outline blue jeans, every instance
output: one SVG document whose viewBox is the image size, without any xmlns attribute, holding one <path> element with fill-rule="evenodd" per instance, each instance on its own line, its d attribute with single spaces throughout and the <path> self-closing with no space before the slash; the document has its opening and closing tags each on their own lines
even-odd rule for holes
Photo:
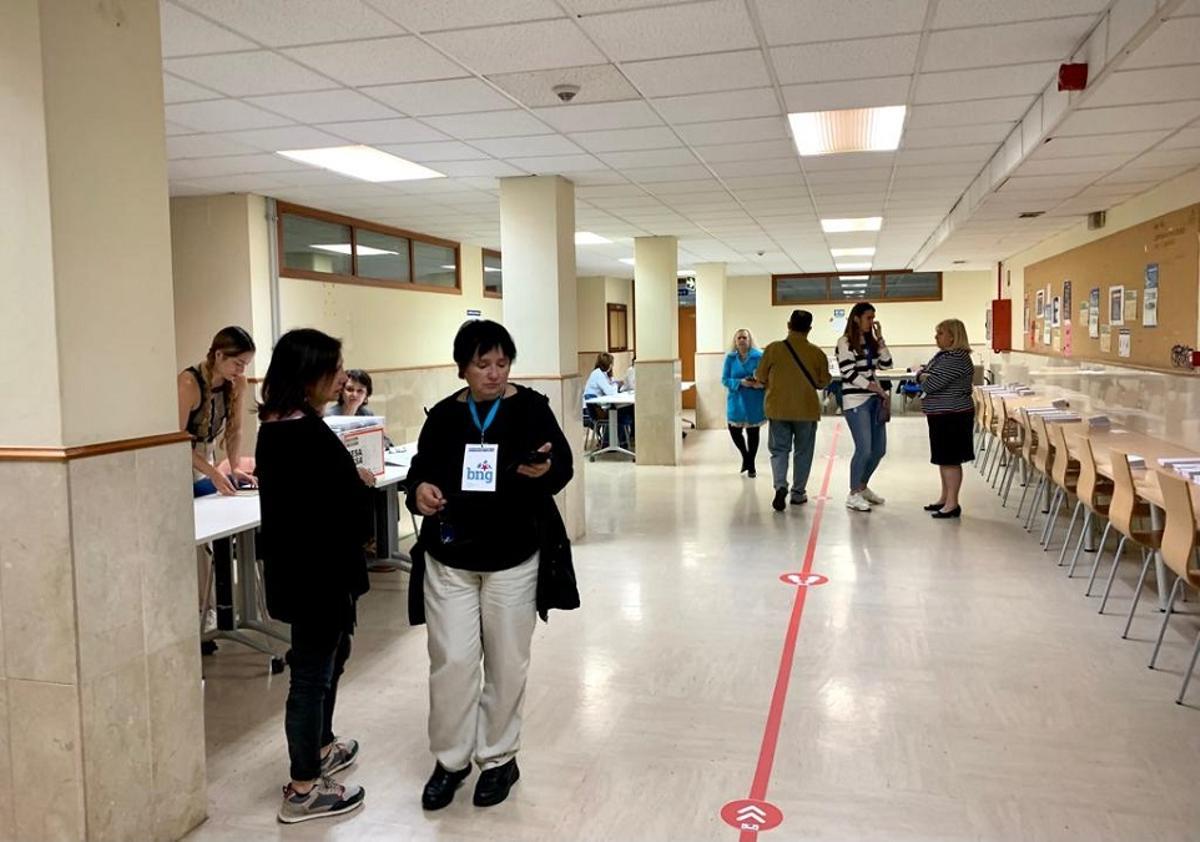
<svg viewBox="0 0 1200 842">
<path fill-rule="evenodd" d="M 773 488 L 778 489 L 788 487 L 788 458 L 794 449 L 791 493 L 798 496 L 806 493 L 806 485 L 810 474 L 814 451 L 817 427 L 817 421 L 792 421 L 771 419 L 769 423 L 769 434 L 768 447 L 772 472 Z"/>
<path fill-rule="evenodd" d="M 855 445 L 855 450 L 850 463 L 850 488 L 852 492 L 866 488 L 872 476 L 886 452 L 886 425 L 880 417 L 882 402 L 878 396 L 872 395 L 863 405 L 843 411 Z"/>
</svg>

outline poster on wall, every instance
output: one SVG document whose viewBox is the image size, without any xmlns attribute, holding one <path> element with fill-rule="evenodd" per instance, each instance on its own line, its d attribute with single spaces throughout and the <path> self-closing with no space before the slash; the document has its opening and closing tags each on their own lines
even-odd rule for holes
<svg viewBox="0 0 1200 842">
<path fill-rule="evenodd" d="M 1049 346 L 1051 342 L 1052 325 L 1047 313 L 1047 317 L 1043 319 L 1042 340 L 1042 344 Z"/>
<path fill-rule="evenodd" d="M 1053 327 L 1060 327 L 1062 323 L 1062 299 L 1058 296 L 1054 296 L 1052 300 L 1051 311 L 1051 319 Z"/>
<path fill-rule="evenodd" d="M 1111 325 L 1119 326 L 1124 324 L 1123 314 L 1124 302 L 1124 286 L 1111 286 L 1108 291 L 1108 323 Z"/>
<path fill-rule="evenodd" d="M 1138 291 L 1135 289 L 1124 289 L 1123 318 L 1123 323 L 1130 324 L 1136 324 L 1138 319 Z"/>
<path fill-rule="evenodd" d="M 1106 324 L 1100 326 L 1100 350 L 1105 353 L 1110 353 L 1112 349 L 1111 334 L 1111 326 Z"/>
<path fill-rule="evenodd" d="M 1062 317 L 1064 321 L 1069 321 L 1071 317 L 1072 295 L 1072 282 L 1069 280 L 1065 280 L 1063 285 L 1062 302 Z"/>
<path fill-rule="evenodd" d="M 1062 343 L 1061 327 L 1054 327 L 1052 331 L 1051 348 L 1055 351 L 1061 351 Z"/>
<path fill-rule="evenodd" d="M 1100 288 L 1094 288 L 1090 291 L 1088 303 L 1089 310 L 1088 319 L 1088 325 L 1089 337 L 1096 338 L 1100 337 L 1099 328 Z"/>
<path fill-rule="evenodd" d="M 1123 328 L 1119 330 L 1118 347 L 1118 356 L 1128 359 L 1131 355 L 1131 330 L 1127 328 Z"/>
<path fill-rule="evenodd" d="M 1070 357 L 1072 354 L 1072 321 L 1068 319 L 1064 323 L 1062 330 L 1062 352 L 1064 356 Z"/>
<path fill-rule="evenodd" d="M 1145 288 L 1143 300 L 1142 321 L 1142 327 L 1157 327 L 1158 323 L 1157 316 L 1158 290 L 1158 264 L 1147 264 L 1145 271 Z"/>
<path fill-rule="evenodd" d="M 1044 311 L 1045 301 L 1045 296 L 1044 291 L 1039 289 L 1036 294 L 1035 305 L 1035 311 L 1036 317 L 1040 318 Z"/>
</svg>

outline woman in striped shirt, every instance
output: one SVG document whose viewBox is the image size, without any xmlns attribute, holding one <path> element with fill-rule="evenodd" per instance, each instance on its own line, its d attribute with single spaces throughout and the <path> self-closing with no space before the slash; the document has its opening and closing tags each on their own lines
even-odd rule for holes
<svg viewBox="0 0 1200 842">
<path fill-rule="evenodd" d="M 940 350 L 924 368 L 918 370 L 917 379 L 921 387 L 923 408 L 928 420 L 932 464 L 939 465 L 942 489 L 938 502 L 925 506 L 934 518 L 957 518 L 961 516 L 959 497 L 963 476 L 962 464 L 974 460 L 973 438 L 974 410 L 972 395 L 974 368 L 965 327 L 959 319 L 948 319 L 937 324 L 935 340 Z"/>
<path fill-rule="evenodd" d="M 845 504 L 852 510 L 870 512 L 872 505 L 883 504 L 884 499 L 870 490 L 867 484 L 886 452 L 886 407 L 887 393 L 876 379 L 877 368 L 889 368 L 893 365 L 891 355 L 882 337 L 881 326 L 875 319 L 875 307 L 867 302 L 860 302 L 851 309 L 844 335 L 837 341 L 836 356 L 842 378 L 843 412 L 855 444 L 850 466 L 850 493 Z"/>
</svg>

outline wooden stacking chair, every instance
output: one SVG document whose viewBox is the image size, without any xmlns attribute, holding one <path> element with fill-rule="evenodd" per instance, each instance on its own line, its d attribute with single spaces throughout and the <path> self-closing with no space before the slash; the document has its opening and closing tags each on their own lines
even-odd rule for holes
<svg viewBox="0 0 1200 842">
<path fill-rule="evenodd" d="M 1200 569 L 1196 565 L 1197 527 L 1190 489 L 1190 482 L 1172 473 L 1157 471 L 1156 476 L 1164 499 L 1165 522 L 1161 552 L 1164 563 L 1178 576 L 1172 588 L 1149 666 L 1154 669 L 1161 646 L 1178 594 L 1185 585 L 1200 591 Z M 1198 634 L 1191 656 L 1176 703 L 1182 704 L 1200 649 L 1200 634 Z"/>
<path fill-rule="evenodd" d="M 1121 535 L 1107 579 L 1099 611 L 1103 615 L 1110 594 L 1122 552 L 1127 542 L 1131 541 L 1142 549 L 1143 568 L 1147 567 L 1154 552 L 1161 549 L 1163 530 L 1141 530 L 1136 528 L 1137 519 L 1149 518 L 1149 505 L 1138 497 L 1127 453 L 1115 449 L 1111 451 L 1114 490 L 1109 510 L 1109 524 Z M 1088 595 L 1092 584 L 1089 579 Z"/>
<path fill-rule="evenodd" d="M 1050 480 L 1055 489 L 1047 519 L 1042 535 L 1043 552 L 1049 550 L 1057 523 L 1057 518 L 1065 501 L 1071 496 L 1076 496 L 1079 473 L 1079 462 L 1070 458 L 1062 423 L 1048 424 L 1049 436 L 1054 448 L 1054 455 L 1050 462 Z"/>
<path fill-rule="evenodd" d="M 1073 511 L 1071 523 L 1060 554 L 1059 565 L 1063 564 L 1073 525 L 1081 509 L 1086 513 L 1068 572 L 1068 579 L 1073 576 L 1085 540 L 1090 533 L 1094 518 L 1103 518 L 1106 522 L 1093 565 L 1087 591 L 1088 595 L 1111 528 L 1109 517 L 1110 502 L 1114 487 L 1112 481 L 1098 474 L 1091 439 L 1080 437 L 1080 470 L 1077 488 L 1077 501 Z M 1065 430 L 1059 425 L 1065 443 Z"/>
</svg>

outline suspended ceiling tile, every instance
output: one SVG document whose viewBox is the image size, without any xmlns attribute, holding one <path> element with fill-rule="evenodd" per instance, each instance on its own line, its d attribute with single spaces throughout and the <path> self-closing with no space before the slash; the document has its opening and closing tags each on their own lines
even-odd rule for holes
<svg viewBox="0 0 1200 842">
<path fill-rule="evenodd" d="M 709 0 L 701 2 L 593 16 L 584 16 L 578 21 L 610 56 L 617 61 L 633 61 L 757 47 L 757 39 L 742 0 Z"/>
<path fill-rule="evenodd" d="M 895 76 L 893 77 L 787 85 L 782 88 L 788 112 L 800 112 L 900 105 L 906 104 L 911 76 Z"/>
<path fill-rule="evenodd" d="M 911 75 L 914 71 L 920 35 L 910 34 L 773 48 L 770 53 L 780 82 L 786 84 Z"/>
<path fill-rule="evenodd" d="M 929 35 L 922 71 L 937 71 L 1054 60 L 1064 60 L 1070 56 L 1079 42 L 1095 22 L 1094 14 L 1056 19 L 1051 25 L 1040 21 L 939 31 Z"/>
<path fill-rule="evenodd" d="M 238 97 L 259 94 L 326 90 L 337 86 L 336 82 L 275 53 L 264 51 L 166 59 L 163 68 L 174 75 L 231 96 Z"/>
<path fill-rule="evenodd" d="M 500 87 L 528 107 L 545 107 L 559 104 L 560 100 L 554 89 L 557 85 L 573 84 L 579 89 L 571 103 L 580 104 L 629 100 L 637 97 L 638 93 L 612 63 L 583 66 L 491 75 L 488 80 Z"/>
<path fill-rule="evenodd" d="M 771 80 L 760 50 L 745 50 L 702 55 L 624 63 L 621 69 L 646 97 L 660 97 L 770 86 Z"/>
<path fill-rule="evenodd" d="M 431 42 L 477 73 L 488 75 L 554 68 L 564 68 L 605 63 L 605 58 L 570 19 L 557 19 L 437 33 L 426 36 Z"/>
<path fill-rule="evenodd" d="M 666 121 L 677 125 L 681 124 L 773 116 L 782 112 L 774 90 L 769 88 L 698 94 L 652 100 L 653 104 Z"/>
<path fill-rule="evenodd" d="M 272 47 L 337 41 L 402 34 L 401 28 L 360 0 L 255 0 L 249 3 L 242 0 L 178 0 L 183 4 L 245 36 Z"/>
<path fill-rule="evenodd" d="M 908 32 L 919 32 L 922 27 L 927 5 L 926 0 L 805 0 L 801 3 L 794 0 L 757 0 L 757 5 L 768 43 L 773 45 L 815 42 Z"/>
<path fill-rule="evenodd" d="M 540 119 L 562 132 L 581 132 L 633 128 L 662 125 L 662 121 L 643 100 L 632 100 L 622 102 L 587 104 L 570 104 L 534 109 L 534 114 Z"/>
<path fill-rule="evenodd" d="M 517 108 L 516 104 L 484 82 L 477 79 L 454 79 L 364 88 L 365 93 L 388 104 L 402 113 L 414 116 L 424 116 L 491 111 Z"/>
<path fill-rule="evenodd" d="M 284 50 L 285 55 L 337 81 L 350 86 L 380 85 L 462 77 L 469 75 L 463 68 L 414 36 L 396 37 L 292 48 Z"/>
<path fill-rule="evenodd" d="M 246 102 L 306 123 L 318 123 L 393 118 L 397 116 L 394 110 L 355 91 L 342 89 L 329 91 L 285 94 L 247 98 Z"/>
</svg>

